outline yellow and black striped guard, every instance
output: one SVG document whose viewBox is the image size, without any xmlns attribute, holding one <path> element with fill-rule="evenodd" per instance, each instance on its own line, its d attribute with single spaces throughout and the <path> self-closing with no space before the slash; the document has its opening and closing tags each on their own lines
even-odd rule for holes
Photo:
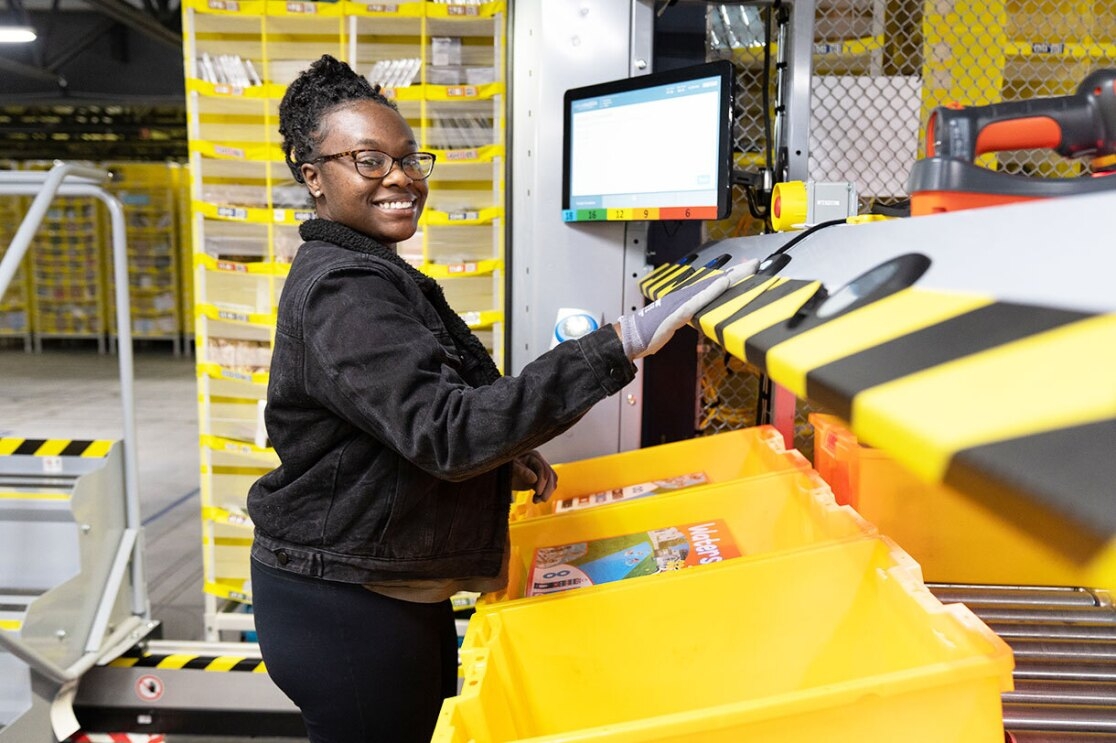
<svg viewBox="0 0 1116 743">
<path fill-rule="evenodd" d="M 0 438 L 0 456 L 19 455 L 42 456 L 53 456 L 95 458 L 105 457 L 115 442 L 111 440 L 32 439 L 18 438 Z"/>
</svg>

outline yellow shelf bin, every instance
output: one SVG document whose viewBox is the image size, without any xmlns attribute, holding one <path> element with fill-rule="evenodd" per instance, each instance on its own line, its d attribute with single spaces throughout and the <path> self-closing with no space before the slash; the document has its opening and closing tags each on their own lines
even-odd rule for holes
<svg viewBox="0 0 1116 743">
<path fill-rule="evenodd" d="M 660 576 L 655 580 L 628 580 L 555 598 L 550 596 L 516 602 L 498 611 L 482 611 L 472 616 L 463 645 L 464 677 L 461 695 L 444 701 L 433 739 L 437 743 L 533 741 L 704 743 L 755 741 L 853 743 L 902 740 L 908 743 L 1000 743 L 1004 739 L 1000 694 L 1012 688 L 1013 659 L 1008 645 L 961 604 L 942 605 L 923 585 L 917 564 L 889 539 L 872 537 L 756 560 L 737 559 Z"/>
<path fill-rule="evenodd" d="M 510 527 L 511 554 L 507 589 L 482 596 L 477 607 L 496 608 L 526 597 L 531 580 L 531 567 L 536 550 L 646 531 L 721 521 L 740 555 L 732 560 L 750 560 L 777 553 L 810 548 L 823 544 L 875 535 L 876 529 L 850 508 L 836 504 L 829 486 L 811 469 L 795 469 L 707 487 L 676 491 L 544 518 L 515 522 Z M 586 590 L 603 590 L 614 583 L 606 583 L 548 595 L 556 600 Z M 664 572 L 621 581 L 658 580 Z M 704 570 L 706 566 L 692 566 L 682 571 Z"/>
<path fill-rule="evenodd" d="M 809 468 L 810 464 L 797 450 L 786 449 L 782 435 L 774 426 L 762 425 L 614 454 L 553 465 L 558 477 L 557 490 L 546 503 L 533 504 L 530 492 L 517 493 L 511 514 L 512 522 L 553 515 L 557 503 L 563 500 L 653 481 L 701 472 L 711 486 L 741 479 L 783 471 Z"/>
</svg>

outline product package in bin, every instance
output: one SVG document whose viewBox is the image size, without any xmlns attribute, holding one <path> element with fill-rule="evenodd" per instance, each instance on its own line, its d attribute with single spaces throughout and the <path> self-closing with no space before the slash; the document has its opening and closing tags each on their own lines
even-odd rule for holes
<svg viewBox="0 0 1116 743">
<path fill-rule="evenodd" d="M 740 556 L 726 524 L 719 519 L 699 523 L 662 527 L 634 533 L 536 549 L 526 579 L 525 596 L 536 596 L 696 566 Z"/>
<path fill-rule="evenodd" d="M 924 585 L 918 565 L 889 539 L 877 535 L 759 559 L 741 558 L 658 576 L 653 580 L 626 580 L 563 595 L 563 600 L 529 599 L 472 617 L 463 647 L 464 678 L 461 695 L 445 700 L 432 741 L 446 743 L 532 741 L 722 743 L 745 741 L 788 743 L 860 743 L 882 741 L 912 743 L 1003 743 L 1001 694 L 1012 688 L 1013 660 L 1009 646 L 962 604 L 942 605 Z"/>
<path fill-rule="evenodd" d="M 821 543 L 859 538 L 877 533 L 875 527 L 850 508 L 837 505 L 828 486 L 812 469 L 795 469 L 622 502 L 606 507 L 585 509 L 554 517 L 521 520 L 510 524 L 509 580 L 505 590 L 486 594 L 478 601 L 478 611 L 534 595 L 554 600 L 568 592 L 597 589 L 597 584 L 644 577 L 671 570 L 694 569 L 718 560 L 751 558 L 768 554 L 813 547 Z"/>
<path fill-rule="evenodd" d="M 546 503 L 533 503 L 530 491 L 517 493 L 510 517 L 514 521 L 568 513 L 644 497 L 683 490 L 690 491 L 739 479 L 789 470 L 810 468 L 810 462 L 796 450 L 786 449 L 782 434 L 772 426 L 764 425 L 625 452 L 554 465 L 558 478 L 557 490 Z"/>
</svg>

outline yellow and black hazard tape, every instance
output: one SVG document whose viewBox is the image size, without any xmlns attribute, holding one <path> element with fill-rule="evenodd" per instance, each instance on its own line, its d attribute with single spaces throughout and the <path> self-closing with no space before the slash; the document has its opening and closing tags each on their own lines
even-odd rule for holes
<svg viewBox="0 0 1116 743">
<path fill-rule="evenodd" d="M 164 670 L 198 670 L 210 672 L 233 672 L 266 673 L 265 663 L 260 658 L 246 658 L 242 656 L 229 655 L 211 656 L 175 653 L 169 654 L 150 654 L 134 649 L 110 662 L 110 667 L 123 668 L 146 668 Z"/>
<path fill-rule="evenodd" d="M 883 448 L 925 481 L 947 484 L 980 498 L 997 510 L 1021 510 L 1020 495 L 1034 511 L 1031 524 L 1055 516 L 1076 528 L 1078 552 L 1090 551 L 1116 535 L 1116 509 L 1112 509 L 1110 487 L 1116 479 L 1116 389 L 1111 372 L 1116 366 L 1116 314 L 1097 314 L 1003 301 L 981 295 L 923 289 L 914 284 L 918 272 L 913 270 L 910 282 L 831 304 L 820 282 L 759 274 L 737 284 L 695 315 L 695 323 L 730 354 L 767 374 L 773 381 L 843 417 L 863 443 Z M 915 267 L 913 254 L 890 261 L 901 269 Z"/>
<path fill-rule="evenodd" d="M 99 458 L 106 457 L 115 441 L 110 440 L 35 439 L 17 438 L 0 438 L 0 456 L 18 455 Z"/>
</svg>

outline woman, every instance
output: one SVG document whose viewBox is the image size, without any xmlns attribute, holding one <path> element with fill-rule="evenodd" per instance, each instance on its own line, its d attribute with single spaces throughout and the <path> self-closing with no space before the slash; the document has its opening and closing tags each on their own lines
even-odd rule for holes
<svg viewBox="0 0 1116 743">
<path fill-rule="evenodd" d="M 276 684 L 298 705 L 313 743 L 429 741 L 443 697 L 456 693 L 456 636 L 449 596 L 461 590 L 485 591 L 503 587 L 507 560 L 507 517 L 512 489 L 534 489 L 537 499 L 549 498 L 557 478 L 536 447 L 569 428 L 596 402 L 618 391 L 634 377 L 632 359 L 652 351 L 729 284 L 726 276 L 668 294 L 666 299 L 576 341 L 564 342 L 513 377 L 501 377 L 483 346 L 446 302 L 439 286 L 396 256 L 394 245 L 414 234 L 427 197 L 434 156 L 418 151 L 413 131 L 391 102 L 343 63 L 324 55 L 291 84 L 280 106 L 280 129 L 288 166 L 314 199 L 316 217 L 300 226 L 304 243 L 293 262 L 279 305 L 266 413 L 267 430 L 282 464 L 252 486 L 247 504 L 256 528 L 252 554 L 252 583 L 256 626 L 265 663 Z"/>
</svg>

